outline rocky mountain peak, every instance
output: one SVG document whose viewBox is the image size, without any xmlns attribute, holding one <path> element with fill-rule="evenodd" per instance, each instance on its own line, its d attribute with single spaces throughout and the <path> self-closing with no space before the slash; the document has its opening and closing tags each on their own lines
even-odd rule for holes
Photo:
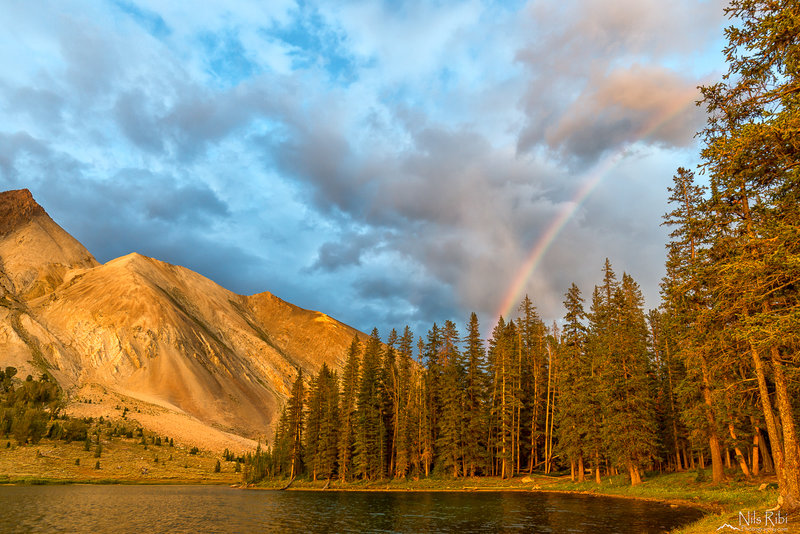
<svg viewBox="0 0 800 534">
<path fill-rule="evenodd" d="M 45 211 L 34 199 L 31 193 L 28 189 L 20 189 L 0 192 L 0 236 L 4 236 L 12 232 L 20 226 L 28 222 L 37 216 L 46 215 Z"/>
</svg>

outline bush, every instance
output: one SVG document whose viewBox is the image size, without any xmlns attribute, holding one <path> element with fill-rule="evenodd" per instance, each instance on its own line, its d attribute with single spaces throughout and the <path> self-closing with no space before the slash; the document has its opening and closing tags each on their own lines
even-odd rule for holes
<svg viewBox="0 0 800 534">
<path fill-rule="evenodd" d="M 95 464 L 95 465 L 94 469 L 99 470 L 100 468 L 100 464 L 99 459 Z"/>
<path fill-rule="evenodd" d="M 63 426 L 63 430 L 62 439 L 68 442 L 86 440 L 88 439 L 88 426 L 86 422 L 80 419 L 69 419 Z"/>
<path fill-rule="evenodd" d="M 220 473 L 221 471 L 221 464 L 219 460 L 217 458 L 214 469 L 214 473 Z"/>
<path fill-rule="evenodd" d="M 30 440 L 31 443 L 38 443 L 44 434 L 47 426 L 47 416 L 44 411 L 34 408 L 23 408 L 19 407 L 16 411 L 11 427 L 11 433 L 20 444 Z"/>
<path fill-rule="evenodd" d="M 708 480 L 706 475 L 705 470 L 701 469 L 699 467 L 696 469 L 696 473 L 695 482 L 696 482 L 700 483 L 705 482 Z"/>
<path fill-rule="evenodd" d="M 75 461 L 75 465 L 78 466 L 80 465 L 80 460 L 78 457 Z"/>
<path fill-rule="evenodd" d="M 199 449 L 195 446 L 191 448 L 189 452 L 190 455 L 196 455 L 199 451 Z"/>
</svg>

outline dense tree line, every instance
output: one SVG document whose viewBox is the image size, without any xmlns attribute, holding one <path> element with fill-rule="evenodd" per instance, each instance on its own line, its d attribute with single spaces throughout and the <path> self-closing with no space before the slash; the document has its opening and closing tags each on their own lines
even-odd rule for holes
<svg viewBox="0 0 800 534">
<path fill-rule="evenodd" d="M 389 477 L 462 476 L 496 476 L 505 478 L 539 469 L 548 472 L 567 466 L 582 480 L 584 467 L 592 467 L 597 477 L 623 469 L 638 484 L 645 469 L 666 466 L 660 459 L 661 438 L 656 400 L 659 383 L 639 287 L 627 273 L 618 281 L 609 262 L 605 262 L 603 284 L 595 289 L 590 312 L 584 312 L 581 294 L 574 284 L 567 294 L 564 332 L 544 324 L 528 296 L 520 304 L 517 318 L 498 321 L 488 342 L 482 339 L 476 314 L 472 314 L 462 335 L 453 321 L 433 325 L 425 336 L 416 339 L 407 326 L 401 336 L 393 330 L 383 342 L 376 329 L 364 343 L 356 335 L 346 355 L 342 376 L 325 366 L 306 383 L 299 373 L 288 401 L 280 417 L 271 447 L 248 457 L 245 475 L 250 482 L 264 477 L 285 476 L 291 478 L 304 471 L 311 479 L 372 480 Z"/>
</svg>

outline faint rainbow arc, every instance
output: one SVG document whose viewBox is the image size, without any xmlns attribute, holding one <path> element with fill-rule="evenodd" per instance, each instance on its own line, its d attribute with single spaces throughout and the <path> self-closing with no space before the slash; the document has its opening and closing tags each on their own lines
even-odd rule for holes
<svg viewBox="0 0 800 534">
<path fill-rule="evenodd" d="M 634 144 L 653 132 L 659 127 L 685 110 L 689 105 L 693 105 L 698 93 L 691 91 L 691 98 L 681 99 L 674 105 L 668 108 L 639 130 L 632 141 L 623 146 L 620 150 L 603 159 L 588 175 L 576 192 L 574 196 L 559 212 L 547 227 L 536 242 L 512 281 L 507 291 L 496 316 L 508 318 L 521 297 L 528 281 L 535 271 L 541 260 L 560 232 L 575 214 L 580 206 L 591 194 L 612 169 L 627 155 Z"/>
</svg>

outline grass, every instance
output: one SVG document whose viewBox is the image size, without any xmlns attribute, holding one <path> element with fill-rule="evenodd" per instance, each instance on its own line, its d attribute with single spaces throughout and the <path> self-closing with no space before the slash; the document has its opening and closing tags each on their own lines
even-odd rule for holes
<svg viewBox="0 0 800 534">
<path fill-rule="evenodd" d="M 233 484 L 241 482 L 241 475 L 234 472 L 235 464 L 207 451 L 190 454 L 190 449 L 179 444 L 173 446 L 148 444 L 146 449 L 140 442 L 141 438 L 110 437 L 102 436 L 102 452 L 100 458 L 95 457 L 96 444 L 87 452 L 82 441 L 67 442 L 60 440 L 43 439 L 37 444 L 20 444 L 11 438 L 0 439 L 0 483 L 11 484 Z M 215 474 L 214 467 L 218 458 L 221 462 L 221 472 Z M 94 467 L 99 460 L 101 468 Z"/>
</svg>

